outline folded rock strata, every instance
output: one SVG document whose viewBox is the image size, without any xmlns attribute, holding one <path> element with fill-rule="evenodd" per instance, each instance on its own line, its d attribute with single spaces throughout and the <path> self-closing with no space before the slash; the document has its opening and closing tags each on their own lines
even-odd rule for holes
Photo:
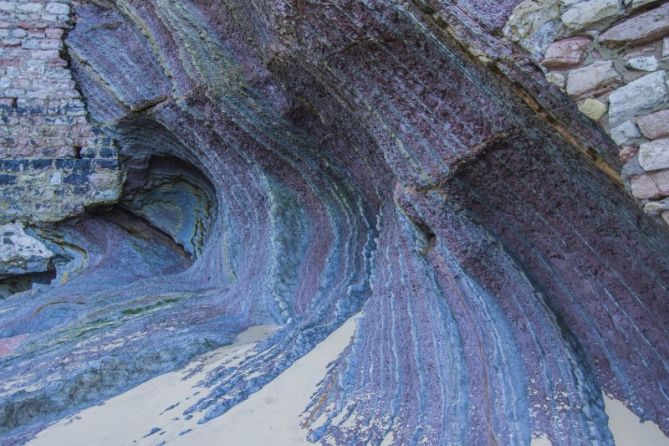
<svg viewBox="0 0 669 446">
<path fill-rule="evenodd" d="M 103 399 L 234 339 L 235 334 L 252 325 L 277 324 L 282 328 L 236 362 L 208 374 L 208 392 L 181 413 L 205 422 L 217 417 L 273 379 L 354 314 L 363 311 L 354 341 L 331 367 L 304 413 L 311 441 L 334 444 L 528 444 L 534 434 L 545 434 L 555 445 L 613 444 L 601 394 L 607 392 L 669 434 L 669 290 L 669 234 L 659 223 L 643 213 L 622 187 L 616 146 L 514 46 L 497 36 L 517 2 L 480 0 L 414 2 L 368 1 L 245 1 L 97 0 L 72 3 L 76 21 L 65 40 L 70 67 L 91 119 L 117 146 L 124 171 L 126 189 L 116 205 L 36 229 L 58 261 L 54 281 L 0 301 L 0 343 L 11 345 L 0 359 L 0 435 L 6 442 L 24 442 L 48 422 Z"/>
</svg>

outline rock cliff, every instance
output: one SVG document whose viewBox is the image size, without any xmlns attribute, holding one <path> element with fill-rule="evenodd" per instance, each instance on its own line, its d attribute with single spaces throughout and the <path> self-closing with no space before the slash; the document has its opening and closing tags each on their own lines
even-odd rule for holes
<svg viewBox="0 0 669 446">
<path fill-rule="evenodd" d="M 547 80 L 535 55 L 503 37 L 517 0 L 314 1 L 92 0 L 67 2 L 0 1 L 3 145 L 2 220 L 22 222 L 21 234 L 50 253 L 38 276 L 7 285 L 7 297 L 0 302 L 0 437 L 9 444 L 25 442 L 48 423 L 182 365 L 196 355 L 225 344 L 249 326 L 275 324 L 281 328 L 234 363 L 208 373 L 207 390 L 180 413 L 207 423 L 262 388 L 355 314 L 362 312 L 353 343 L 332 363 L 305 411 L 310 441 L 332 444 L 526 444 L 543 433 L 556 445 L 613 444 L 601 393 L 606 392 L 669 434 L 669 232 L 659 216 L 645 214 L 626 189 L 617 147 L 602 127 L 580 112 L 576 102 Z M 597 73 L 568 73 L 567 93 L 578 95 L 618 81 L 610 61 L 597 61 L 583 68 Z M 616 3 L 568 15 L 566 26 L 581 29 L 593 13 L 607 21 Z M 664 162 L 663 148 L 642 148 L 641 165 Z M 558 34 L 543 33 L 537 39 L 543 52 Z M 563 45 L 568 53 L 591 43 L 575 39 Z M 630 119 L 627 101 L 616 113 L 616 123 Z M 577 64 L 554 50 L 546 58 Z M 616 107 L 611 93 L 608 122 Z"/>
</svg>

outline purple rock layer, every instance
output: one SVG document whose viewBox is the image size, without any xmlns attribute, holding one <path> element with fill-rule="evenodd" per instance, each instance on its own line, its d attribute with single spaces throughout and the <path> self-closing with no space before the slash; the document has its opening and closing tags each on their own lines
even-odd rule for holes
<svg viewBox="0 0 669 446">
<path fill-rule="evenodd" d="M 75 3 L 76 22 L 66 41 L 72 69 L 93 121 L 118 143 L 127 177 L 124 196 L 116 207 L 36 231 L 58 258 L 55 280 L 0 302 L 0 342 L 13 345 L 0 360 L 0 434 L 8 443 L 23 442 L 47 423 L 184 363 L 193 356 L 226 343 L 249 325 L 274 323 L 283 327 L 234 366 L 217 369 L 205 382 L 210 390 L 183 413 L 205 422 L 220 415 L 269 382 L 355 313 L 364 311 L 353 343 L 331 366 L 305 413 L 310 440 L 327 444 L 529 444 L 533 433 L 545 433 L 555 445 L 613 444 L 602 399 L 602 390 L 627 403 L 634 412 L 669 433 L 669 378 L 667 332 L 669 324 L 669 235 L 657 222 L 642 214 L 621 188 L 614 146 L 514 48 L 495 37 L 516 2 L 265 1 L 220 1 L 117 0 Z"/>
</svg>

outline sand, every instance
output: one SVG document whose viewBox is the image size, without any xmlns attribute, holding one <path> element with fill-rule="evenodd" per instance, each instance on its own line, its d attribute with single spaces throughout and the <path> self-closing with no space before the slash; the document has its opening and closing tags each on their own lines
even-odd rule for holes
<svg viewBox="0 0 669 446">
<path fill-rule="evenodd" d="M 198 384 L 208 371 L 223 363 L 228 363 L 271 333 L 276 328 L 271 326 L 254 327 L 240 334 L 236 342 L 197 359 L 183 370 L 161 375 L 107 401 L 102 405 L 89 408 L 55 424 L 43 431 L 29 444 L 33 446 L 88 446 L 157 445 L 165 442 L 169 445 L 236 445 L 255 446 L 278 445 L 287 446 L 312 444 L 306 441 L 307 432 L 300 425 L 300 417 L 318 383 L 325 375 L 327 365 L 336 358 L 350 342 L 355 330 L 355 317 L 353 317 L 310 352 L 258 392 L 223 415 L 203 425 L 197 425 L 198 416 L 186 421 L 181 412 L 207 393 Z M 203 363 L 205 367 L 193 377 L 183 380 L 190 370 Z M 189 429 L 193 430 L 184 435 L 178 435 Z"/>
<path fill-rule="evenodd" d="M 197 425 L 197 417 L 187 421 L 181 413 L 206 392 L 198 384 L 208 371 L 223 363 L 229 363 L 249 349 L 258 341 L 269 335 L 276 328 L 271 326 L 252 327 L 239 335 L 235 343 L 198 358 L 185 369 L 159 376 L 107 401 L 102 405 L 87 409 L 44 430 L 29 445 L 108 446 L 131 445 L 190 445 L 298 446 L 311 444 L 306 441 L 307 432 L 300 426 L 301 415 L 318 383 L 325 374 L 327 365 L 336 358 L 350 342 L 355 329 L 355 317 L 348 321 L 314 349 L 258 392 L 223 415 L 203 425 Z M 669 446 L 669 440 L 653 422 L 642 422 L 621 402 L 604 395 L 610 428 L 618 446 Z M 550 446 L 552 442 L 544 435 L 536 435 L 530 446 Z M 203 369 L 192 377 L 182 380 L 197 365 L 204 365 Z M 193 429 L 184 435 L 178 434 Z"/>
<path fill-rule="evenodd" d="M 669 438 L 665 436 L 656 423 L 649 421 L 643 422 L 629 409 L 620 401 L 605 394 L 603 396 L 605 406 L 605 410 L 609 418 L 608 424 L 614 438 L 616 446 L 669 446 Z M 531 440 L 531 446 L 552 446 L 551 442 L 545 434 L 541 434 Z"/>
<path fill-rule="evenodd" d="M 621 402 L 604 394 L 605 410 L 609 417 L 609 427 L 613 434 L 617 446 L 669 446 L 669 440 L 659 428 L 657 424 L 651 421 L 642 422 L 636 415 Z"/>
</svg>

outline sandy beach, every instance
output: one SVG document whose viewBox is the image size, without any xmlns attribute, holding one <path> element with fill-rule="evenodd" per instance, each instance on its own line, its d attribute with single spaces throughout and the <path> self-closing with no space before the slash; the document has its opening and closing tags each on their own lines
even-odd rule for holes
<svg viewBox="0 0 669 446">
<path fill-rule="evenodd" d="M 325 374 L 327 365 L 337 357 L 350 342 L 355 330 L 356 316 L 348 321 L 310 352 L 258 392 L 223 415 L 205 424 L 197 424 L 198 416 L 187 420 L 181 412 L 195 402 L 204 390 L 198 384 L 208 372 L 220 364 L 229 363 L 275 330 L 274 326 L 259 326 L 250 328 L 239 335 L 235 343 L 198 358 L 182 370 L 162 375 L 146 382 L 98 406 L 90 408 L 57 423 L 42 432 L 29 445 L 34 446 L 66 445 L 70 446 L 169 445 L 232 445 L 261 446 L 272 445 L 295 446 L 312 444 L 306 440 L 307 432 L 300 426 L 301 415 L 318 383 Z M 642 423 L 623 403 L 604 395 L 606 410 L 609 416 L 609 425 L 618 446 L 669 446 L 669 440 L 653 422 Z M 552 442 L 544 435 L 535 435 L 531 446 L 550 446 Z M 196 374 L 184 379 L 191 369 L 203 366 Z"/>
</svg>

